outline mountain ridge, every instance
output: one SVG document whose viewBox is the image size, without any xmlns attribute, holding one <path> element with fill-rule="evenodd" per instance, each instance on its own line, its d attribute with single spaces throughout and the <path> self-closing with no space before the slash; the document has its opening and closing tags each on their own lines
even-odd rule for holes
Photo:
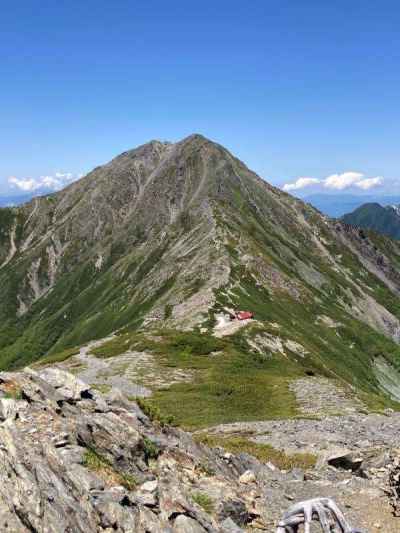
<svg viewBox="0 0 400 533">
<path fill-rule="evenodd" d="M 377 232 L 388 236 L 398 240 L 400 239 L 400 221 L 399 206 L 393 205 L 383 206 L 377 202 L 364 204 L 350 213 L 345 214 L 342 218 L 344 222 L 369 230 L 373 230 Z"/>
<path fill-rule="evenodd" d="M 329 193 L 326 192 L 322 193 L 307 194 L 303 193 L 298 195 L 303 201 L 312 205 L 324 214 L 332 218 L 339 218 L 353 211 L 365 203 L 379 203 L 384 206 L 400 203 L 400 195 L 376 194 L 359 194 L 357 195 L 349 193 Z"/>
<path fill-rule="evenodd" d="M 0 364 L 3 368 L 20 367 L 44 356 L 49 357 L 116 332 L 131 342 L 138 331 L 197 331 L 185 344 L 188 353 L 194 350 L 192 341 L 213 345 L 219 317 L 242 309 L 254 312 L 255 320 L 236 329 L 221 345 L 231 361 L 244 366 L 250 374 L 259 365 L 264 387 L 270 386 L 267 369 L 275 365 L 277 376 L 286 384 L 292 374 L 308 371 L 339 378 L 379 401 L 389 401 L 390 394 L 374 360 L 382 354 L 386 372 L 395 374 L 400 366 L 400 308 L 399 245 L 388 239 L 367 235 L 339 221 L 329 219 L 310 206 L 265 182 L 223 147 L 196 133 L 175 144 L 153 141 L 122 154 L 61 191 L 16 208 L 0 210 L 0 286 L 3 296 L 0 306 Z M 222 369 L 212 367 L 215 380 Z M 170 344 L 173 334 L 164 334 Z M 231 371 L 238 377 L 236 365 Z"/>
</svg>

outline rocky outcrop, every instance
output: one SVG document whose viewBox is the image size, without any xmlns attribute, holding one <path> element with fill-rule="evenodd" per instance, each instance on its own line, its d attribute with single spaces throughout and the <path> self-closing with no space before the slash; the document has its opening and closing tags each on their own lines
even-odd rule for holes
<svg viewBox="0 0 400 533">
<path fill-rule="evenodd" d="M 162 427 L 150 421 L 134 402 L 129 402 L 119 395 L 104 397 L 71 374 L 57 369 L 47 369 L 39 373 L 29 369 L 22 373 L 0 373 L 0 531 L 25 532 L 158 532 L 217 532 L 240 531 L 254 522 L 263 523 L 263 510 L 257 503 L 261 495 L 254 477 L 247 473 L 246 484 L 238 478 L 246 472 L 241 462 L 227 464 L 221 453 L 196 444 L 187 434 L 175 429 Z"/>
<path fill-rule="evenodd" d="M 384 524 L 388 533 L 398 531 L 398 520 L 392 516 L 393 508 L 398 508 L 399 488 L 399 454 L 394 450 L 359 450 L 356 469 L 351 468 L 355 461 L 350 456 L 324 463 L 318 470 L 304 471 L 298 468 L 288 471 L 281 470 L 271 463 L 263 464 L 248 454 L 233 455 L 220 448 L 211 449 L 194 441 L 189 434 L 149 419 L 134 401 L 129 401 L 116 391 L 104 396 L 70 373 L 54 368 L 48 368 L 42 371 L 27 369 L 22 373 L 0 373 L 0 531 L 18 533 L 36 532 L 57 533 L 101 532 L 176 533 L 238 533 L 246 531 L 274 531 L 282 516 L 293 503 L 308 499 L 333 497 L 351 523 L 364 527 L 379 523 Z"/>
</svg>

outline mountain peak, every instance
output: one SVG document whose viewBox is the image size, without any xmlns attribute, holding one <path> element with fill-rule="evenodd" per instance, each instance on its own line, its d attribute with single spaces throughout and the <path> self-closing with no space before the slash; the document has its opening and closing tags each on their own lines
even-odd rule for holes
<svg viewBox="0 0 400 533">
<path fill-rule="evenodd" d="M 197 141 L 203 141 L 212 142 L 211 140 L 207 138 L 203 135 L 198 133 L 193 133 L 188 136 L 182 139 L 181 141 L 182 143 L 186 142 Z"/>
<path fill-rule="evenodd" d="M 0 393 L 7 448 L 0 457 L 10 459 L 1 479 L 6 497 L 16 487 L 29 489 L 31 506 L 24 505 L 26 494 L 17 490 L 19 507 L 8 497 L 10 514 L 0 513 L 0 529 L 18 531 L 13 516 L 32 530 L 41 530 L 48 517 L 41 510 L 53 512 L 55 525 L 78 514 L 56 510 L 71 501 L 74 509 L 91 514 L 87 532 L 111 525 L 119 530 L 222 531 L 219 522 L 227 516 L 221 505 L 227 493 L 226 509 L 249 525 L 254 516 L 254 501 L 248 509 L 238 497 L 256 489 L 255 474 L 263 471 L 251 459 L 239 464 L 231 455 L 228 469 L 226 451 L 208 452 L 179 431 L 164 428 L 167 419 L 192 430 L 214 428 L 205 438 L 214 437 L 220 424 L 242 422 L 248 436 L 248 421 L 316 416 L 323 421 L 320 452 L 327 457 L 325 420 L 343 413 L 355 428 L 354 413 L 370 408 L 399 407 L 400 395 L 400 247 L 397 243 L 324 216 L 310 206 L 267 184 L 222 146 L 196 133 L 174 144 L 154 140 L 121 155 L 54 195 L 39 198 L 18 208 L 0 209 L 0 369 L 32 366 L 26 372 L 1 374 Z M 263 436 L 276 434 L 272 444 L 280 448 L 283 434 L 291 451 L 295 426 L 280 425 L 281 433 L 256 422 Z M 114 394 L 116 386 L 128 397 L 152 396 L 140 403 L 156 423 L 152 424 L 135 405 Z M 36 470 L 18 469 L 14 458 L 27 457 Z M 44 499 L 38 518 L 31 508 L 37 508 L 36 487 Z M 306 450 L 316 452 L 313 428 Z M 354 437 L 354 450 L 366 432 L 361 428 Z M 202 516 L 202 501 L 206 503 L 213 517 Z M 235 450 L 255 450 L 251 441 Z M 262 503 L 271 525 L 271 505 Z M 271 447 L 259 451 L 264 459 L 271 456 Z M 185 450 L 194 458 L 190 474 Z M 66 482 L 64 460 L 72 462 Z M 221 474 L 230 479 L 221 490 Z M 107 397 L 99 397 L 94 389 L 105 390 Z M 55 365 L 58 369 L 39 370 L 44 365 Z M 79 502 L 72 501 L 69 490 L 78 495 Z M 210 496 L 197 498 L 208 487 Z M 288 490 L 279 488 L 280 501 Z M 16 426 L 10 434 L 8 418 Z M 391 440 L 396 432 L 389 423 Z M 93 477 L 90 464 L 101 479 Z M 191 520 L 199 515 L 201 526 Z M 282 456 L 286 471 L 289 458 Z M 17 469 L 24 479 L 18 484 Z"/>
<path fill-rule="evenodd" d="M 376 202 L 370 202 L 360 206 L 350 213 L 345 214 L 342 218 L 346 223 L 365 229 L 369 229 L 396 239 L 400 239 L 400 219 L 398 206 L 387 206 L 385 207 Z"/>
<path fill-rule="evenodd" d="M 357 364 L 364 356 L 363 345 L 349 349 L 346 328 L 354 327 L 352 320 L 364 321 L 389 343 L 400 338 L 400 322 L 394 307 L 385 307 L 393 296 L 392 291 L 400 291 L 400 277 L 393 266 L 400 259 L 384 255 L 397 250 L 382 250 L 367 238 L 359 239 L 357 231 L 324 218 L 314 209 L 268 185 L 223 147 L 196 133 L 174 144 L 154 140 L 119 156 L 54 196 L 38 199 L 17 209 L 0 211 L 0 364 L 5 366 L 26 364 L 43 355 L 57 352 L 124 329 L 178 328 L 189 329 L 201 326 L 210 336 L 239 331 L 238 311 L 249 311 L 254 315 L 256 328 L 242 333 L 249 338 L 247 354 L 285 354 L 301 372 L 307 367 L 317 372 L 322 357 L 320 340 L 321 327 L 326 337 L 330 335 L 328 324 L 340 324 L 342 341 L 335 335 L 330 354 L 323 363 L 347 380 L 347 367 L 336 362 L 345 354 L 365 389 L 378 393 L 380 388 L 374 381 L 372 364 L 361 372 Z M 371 286 L 379 273 L 379 291 L 366 294 L 363 279 Z M 371 313 L 371 299 L 376 297 Z"/>
</svg>

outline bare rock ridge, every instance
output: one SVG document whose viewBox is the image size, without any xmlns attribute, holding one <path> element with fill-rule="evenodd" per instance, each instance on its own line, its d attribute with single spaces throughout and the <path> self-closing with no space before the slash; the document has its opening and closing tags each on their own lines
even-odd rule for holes
<svg viewBox="0 0 400 533">
<path fill-rule="evenodd" d="M 346 511 L 349 521 L 360 526 L 370 526 L 379 519 L 387 532 L 394 533 L 398 524 L 392 521 L 391 513 L 399 504 L 399 452 L 389 448 L 359 448 L 357 452 L 338 455 L 316 469 L 303 471 L 298 468 L 282 471 L 271 463 L 263 464 L 247 454 L 233 455 L 218 447 L 211 449 L 195 442 L 188 433 L 151 421 L 135 403 L 118 394 L 104 396 L 67 372 L 50 368 L 38 372 L 28 368 L 20 373 L 0 373 L 0 531 L 17 533 L 38 532 L 61 533 L 65 532 L 176 533 L 188 532 L 237 533 L 248 531 L 274 531 L 281 516 L 293 500 L 333 496 Z"/>
<path fill-rule="evenodd" d="M 248 484 L 238 481 L 246 469 L 246 462 L 237 460 L 229 463 L 218 453 L 196 444 L 188 435 L 178 430 L 154 425 L 134 402 L 129 402 L 118 396 L 106 398 L 69 374 L 59 370 L 47 369 L 39 373 L 28 369 L 22 373 L 5 373 L 0 375 L 0 462 L 0 531 L 17 533 L 32 532 L 155 532 L 221 532 L 242 531 L 241 527 L 253 523 L 263 523 L 263 510 L 257 499 L 262 495 L 254 481 L 249 480 L 253 487 L 250 494 Z"/>
</svg>

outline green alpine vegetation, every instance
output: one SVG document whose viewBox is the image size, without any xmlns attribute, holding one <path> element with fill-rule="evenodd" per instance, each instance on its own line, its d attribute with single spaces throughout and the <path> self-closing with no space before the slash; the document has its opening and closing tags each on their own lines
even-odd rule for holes
<svg viewBox="0 0 400 533">
<path fill-rule="evenodd" d="M 274 449 L 271 445 L 257 443 L 243 437 L 221 437 L 204 434 L 194 436 L 197 441 L 210 447 L 220 447 L 231 453 L 237 454 L 246 453 L 255 457 L 264 463 L 271 462 L 280 469 L 287 470 L 291 470 L 294 468 L 310 469 L 315 466 L 317 459 L 315 455 L 308 453 L 295 453 L 289 455 L 282 451 Z"/>
<path fill-rule="evenodd" d="M 76 355 L 83 344 L 114 334 L 110 341 L 94 349 L 92 354 L 102 360 L 112 359 L 130 350 L 151 354 L 160 370 L 176 369 L 193 374 L 194 379 L 155 389 L 151 398 L 142 401 L 149 414 L 163 422 L 172 420 L 191 429 L 230 421 L 299 416 L 290 382 L 306 375 L 328 376 L 362 398 L 370 408 L 396 407 L 400 396 L 393 387 L 386 391 L 380 368 L 387 373 L 400 371 L 400 244 L 392 239 L 325 217 L 311 207 L 266 183 L 224 148 L 199 135 L 193 135 L 175 144 L 154 141 L 125 153 L 56 194 L 35 199 L 19 208 L 0 209 L 0 368 L 11 369 L 34 363 L 58 364 Z M 253 312 L 254 319 L 244 324 L 233 317 L 241 310 Z"/>
</svg>

